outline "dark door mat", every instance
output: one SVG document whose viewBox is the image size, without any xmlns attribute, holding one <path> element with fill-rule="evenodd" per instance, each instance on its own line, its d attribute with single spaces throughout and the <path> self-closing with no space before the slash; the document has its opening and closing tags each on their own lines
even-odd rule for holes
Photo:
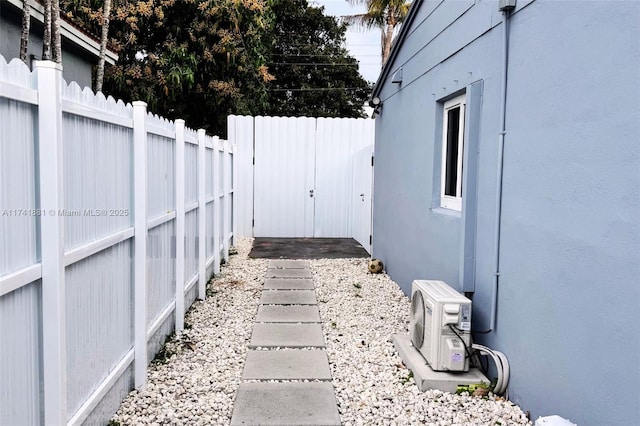
<svg viewBox="0 0 640 426">
<path fill-rule="evenodd" d="M 356 240 L 349 238 L 266 238 L 262 237 L 254 239 L 252 250 L 248 256 L 252 258 L 281 259 L 311 259 L 334 258 L 366 258 L 370 257 L 366 250 Z"/>
</svg>

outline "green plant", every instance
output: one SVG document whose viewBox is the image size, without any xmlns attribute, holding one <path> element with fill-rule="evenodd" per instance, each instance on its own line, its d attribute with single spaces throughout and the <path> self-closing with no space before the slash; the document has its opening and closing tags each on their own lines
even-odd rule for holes
<svg viewBox="0 0 640 426">
<path fill-rule="evenodd" d="M 107 425 L 108 426 L 121 426 L 121 424 L 118 420 L 112 419 L 110 419 Z"/>
<path fill-rule="evenodd" d="M 362 288 L 362 284 L 358 282 L 357 282 L 353 284 L 354 287 L 358 289 L 361 289 Z"/>
<path fill-rule="evenodd" d="M 476 396 L 486 396 L 490 392 L 494 390 L 495 384 L 483 382 L 465 385 L 458 385 L 456 390 L 456 394 L 462 394 L 464 391 L 471 395 Z"/>
<path fill-rule="evenodd" d="M 332 328 L 337 328 L 337 323 L 333 321 L 332 321 L 330 325 L 331 325 Z"/>
<path fill-rule="evenodd" d="M 407 376 L 402 378 L 401 382 L 403 383 L 401 384 L 406 384 L 411 381 L 411 380 L 414 376 L 413 375 L 412 369 L 411 371 L 410 369 Z"/>
</svg>

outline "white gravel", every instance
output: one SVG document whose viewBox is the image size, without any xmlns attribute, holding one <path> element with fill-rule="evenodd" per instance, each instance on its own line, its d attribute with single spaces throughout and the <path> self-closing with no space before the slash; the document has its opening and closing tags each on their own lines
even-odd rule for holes
<svg viewBox="0 0 640 426">
<path fill-rule="evenodd" d="M 407 331 L 409 322 L 410 301 L 386 274 L 368 274 L 366 259 L 324 259 L 312 261 L 316 290 L 333 380 L 342 421 L 346 425 L 413 425 L 418 424 L 441 425 L 522 425 L 531 424 L 521 409 L 508 401 L 503 401 L 494 397 L 484 399 L 475 397 L 456 395 L 435 390 L 420 392 L 395 350 L 391 340 L 393 334 Z"/>
<path fill-rule="evenodd" d="M 392 334 L 408 330 L 409 300 L 392 280 L 384 274 L 372 275 L 367 272 L 367 259 L 311 260 L 316 287 L 316 291 L 339 410 L 343 424 L 348 425 L 522 425 L 531 424 L 518 406 L 494 397 L 486 399 L 434 391 L 420 392 L 396 353 L 390 339 Z M 235 394 L 238 388 L 268 260 L 247 258 L 252 240 L 241 238 L 236 247 L 238 251 L 208 287 L 209 296 L 206 301 L 196 301 L 188 313 L 185 322 L 189 327 L 166 346 L 169 355 L 164 362 L 153 362 L 148 371 L 148 387 L 143 391 L 132 391 L 112 419 L 115 424 L 131 425 L 158 424 L 205 425 L 230 424 Z"/>
</svg>

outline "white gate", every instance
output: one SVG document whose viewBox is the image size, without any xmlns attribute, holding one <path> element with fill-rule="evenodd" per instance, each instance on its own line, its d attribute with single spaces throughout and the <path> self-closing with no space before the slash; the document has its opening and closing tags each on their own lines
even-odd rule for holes
<svg viewBox="0 0 640 426">
<path fill-rule="evenodd" d="M 374 132 L 374 120 L 362 119 L 255 117 L 243 117 L 229 116 L 229 139 L 238 145 L 237 153 L 239 166 L 237 187 L 239 205 L 236 218 L 238 234 L 259 237 L 330 237 L 353 238 L 370 251 L 372 175 L 371 157 L 373 152 Z"/>
<path fill-rule="evenodd" d="M 314 200 L 315 136 L 315 120 L 279 117 L 255 117 L 254 178 L 254 224 L 253 235 L 260 237 L 314 237 Z"/>
</svg>

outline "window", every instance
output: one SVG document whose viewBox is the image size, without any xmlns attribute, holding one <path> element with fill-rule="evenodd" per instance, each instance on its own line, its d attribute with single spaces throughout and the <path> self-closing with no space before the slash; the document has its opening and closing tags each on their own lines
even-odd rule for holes
<svg viewBox="0 0 640 426">
<path fill-rule="evenodd" d="M 462 204 L 462 178 L 463 166 L 465 103 L 466 99 L 464 94 L 445 102 L 443 108 L 443 133 L 441 179 L 441 207 L 454 210 L 460 211 Z"/>
</svg>

